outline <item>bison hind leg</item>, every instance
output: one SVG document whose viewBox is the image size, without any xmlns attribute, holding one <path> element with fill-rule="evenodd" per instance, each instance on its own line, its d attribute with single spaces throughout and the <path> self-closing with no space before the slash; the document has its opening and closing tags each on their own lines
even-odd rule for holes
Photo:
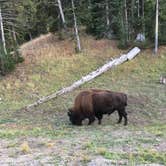
<svg viewBox="0 0 166 166">
<path fill-rule="evenodd" d="M 124 125 L 127 125 L 128 121 L 127 116 L 127 112 L 126 114 L 125 108 L 118 110 L 119 117 L 119 121 L 118 122 L 120 123 L 122 119 L 123 116 L 124 118 Z"/>
<path fill-rule="evenodd" d="M 124 125 L 127 125 L 128 119 L 127 118 L 127 114 L 125 110 L 124 111 L 122 114 L 122 115 L 124 118 Z"/>
<path fill-rule="evenodd" d="M 125 120 L 124 125 L 127 125 L 128 121 L 127 117 L 127 113 L 125 112 L 123 116 Z"/>
<path fill-rule="evenodd" d="M 118 110 L 119 119 L 117 123 L 119 123 L 117 124 L 121 123 L 123 115 L 122 117 L 122 115 Z"/>
</svg>

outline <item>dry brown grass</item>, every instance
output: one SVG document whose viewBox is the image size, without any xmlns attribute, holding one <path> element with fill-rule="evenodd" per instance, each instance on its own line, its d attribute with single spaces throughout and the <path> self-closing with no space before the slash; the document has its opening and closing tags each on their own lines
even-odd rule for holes
<svg viewBox="0 0 166 166">
<path fill-rule="evenodd" d="M 38 58 L 50 57 L 54 57 L 55 58 L 61 56 L 71 56 L 76 53 L 75 52 L 75 46 L 74 42 L 71 38 L 63 40 L 59 40 L 57 35 L 55 35 L 50 33 L 46 35 L 41 35 L 41 36 L 33 40 L 22 45 L 20 48 L 21 53 L 24 58 L 26 63 L 38 60 Z M 85 35 L 81 37 L 81 44 L 83 49 L 83 53 L 87 54 L 91 56 L 107 57 L 111 57 L 119 54 L 121 51 L 117 49 L 116 44 L 117 46 L 116 41 L 111 41 L 106 39 L 96 40 L 92 37 L 90 37 Z"/>
<path fill-rule="evenodd" d="M 22 55 L 25 59 L 26 62 L 32 61 L 33 59 L 38 60 L 38 58 L 49 57 L 67 56 L 72 55 L 74 52 L 74 48 L 73 50 L 72 44 L 69 40 L 59 41 L 57 35 L 54 35 L 50 33 L 46 35 L 41 35 L 41 36 L 26 43 L 21 46 L 20 49 Z"/>
</svg>

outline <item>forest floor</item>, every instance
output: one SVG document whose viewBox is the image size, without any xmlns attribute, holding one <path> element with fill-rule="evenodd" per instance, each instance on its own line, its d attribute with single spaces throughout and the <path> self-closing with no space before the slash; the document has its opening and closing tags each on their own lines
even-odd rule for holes
<svg viewBox="0 0 166 166">
<path fill-rule="evenodd" d="M 95 40 L 90 37 L 85 37 L 82 41 L 85 50 L 80 54 L 74 54 L 73 46 L 71 41 L 67 40 L 59 42 L 57 39 L 49 34 L 24 45 L 21 47 L 25 62 L 18 65 L 17 69 L 12 73 L 5 77 L 0 77 L 0 166 L 10 165 L 19 166 L 31 165 L 36 166 L 44 165 L 71 166 L 104 166 L 117 165 L 130 166 L 150 164 L 161 165 L 166 165 L 166 86 L 159 83 L 159 79 L 162 74 L 166 74 L 166 47 L 161 47 L 158 57 L 153 56 L 150 50 L 144 50 L 134 59 L 123 64 L 107 72 L 90 82 L 71 92 L 41 105 L 28 111 L 20 110 L 23 106 L 30 104 L 42 96 L 47 95 L 63 87 L 71 84 L 85 75 L 99 67 L 112 58 L 128 51 L 116 49 L 116 41 L 100 40 Z M 67 115 L 67 109 L 72 106 L 75 97 L 82 89 L 92 88 L 109 89 L 115 91 L 120 91 L 128 94 L 128 104 L 127 108 L 129 123 L 126 127 L 116 123 L 118 117 L 116 113 L 109 116 L 104 116 L 102 125 L 98 125 L 96 120 L 93 125 L 87 126 L 87 120 L 84 121 L 84 125 L 80 127 L 71 125 Z"/>
</svg>

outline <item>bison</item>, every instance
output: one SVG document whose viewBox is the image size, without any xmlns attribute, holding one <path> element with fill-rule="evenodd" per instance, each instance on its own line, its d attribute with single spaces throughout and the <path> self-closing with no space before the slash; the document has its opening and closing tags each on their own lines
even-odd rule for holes
<svg viewBox="0 0 166 166">
<path fill-rule="evenodd" d="M 127 114 L 125 110 L 125 108 L 127 105 L 127 95 L 123 93 L 110 91 L 109 90 L 91 89 L 89 90 L 85 90 L 79 93 L 75 99 L 74 106 L 74 107 L 69 109 L 68 111 L 68 115 L 70 120 L 73 125 L 82 125 L 82 121 L 87 118 L 89 119 L 89 125 L 95 121 L 95 116 L 98 120 L 98 124 L 101 124 L 101 121 L 104 113 L 109 115 L 115 111 L 118 111 L 119 119 L 117 123 L 121 123 L 122 119 L 123 116 L 124 118 L 124 125 L 127 125 Z"/>
</svg>

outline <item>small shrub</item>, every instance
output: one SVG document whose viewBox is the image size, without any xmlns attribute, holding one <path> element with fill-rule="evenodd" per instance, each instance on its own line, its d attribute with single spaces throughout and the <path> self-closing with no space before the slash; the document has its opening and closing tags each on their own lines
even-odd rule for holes
<svg viewBox="0 0 166 166">
<path fill-rule="evenodd" d="M 4 52 L 0 51 L 0 73 L 1 75 L 5 75 L 7 73 L 11 71 L 15 68 L 15 64 L 14 60 L 10 54 L 5 54 Z"/>
<path fill-rule="evenodd" d="M 155 45 L 151 42 L 147 40 L 143 42 L 133 41 L 128 41 L 128 42 L 124 40 L 119 40 L 118 47 L 120 49 L 126 49 L 130 47 L 138 47 L 142 49 L 144 49 L 153 48 L 154 46 Z"/>
<path fill-rule="evenodd" d="M 126 49 L 130 46 L 129 42 L 127 42 L 124 40 L 119 40 L 118 46 L 116 46 L 120 49 Z"/>
<path fill-rule="evenodd" d="M 91 160 L 90 156 L 84 154 L 80 156 L 82 157 L 81 160 L 84 164 L 85 163 L 92 161 Z"/>
<path fill-rule="evenodd" d="M 28 142 L 23 142 L 20 147 L 21 151 L 24 153 L 29 153 L 31 150 L 28 144 Z"/>
<path fill-rule="evenodd" d="M 5 75 L 15 69 L 15 64 L 23 62 L 24 59 L 20 56 L 18 50 L 17 52 L 17 48 L 16 50 L 13 54 L 9 54 L 9 53 L 6 54 L 3 49 L 1 45 L 0 48 L 0 73 L 1 75 Z"/>
<path fill-rule="evenodd" d="M 97 153 L 103 156 L 107 153 L 107 149 L 105 148 L 101 148 L 103 147 L 97 149 Z"/>
<path fill-rule="evenodd" d="M 143 42 L 136 42 L 138 41 L 133 42 L 132 46 L 134 46 L 132 47 L 136 46 L 142 49 L 153 48 L 154 46 L 155 45 L 151 42 L 147 40 Z"/>
</svg>

